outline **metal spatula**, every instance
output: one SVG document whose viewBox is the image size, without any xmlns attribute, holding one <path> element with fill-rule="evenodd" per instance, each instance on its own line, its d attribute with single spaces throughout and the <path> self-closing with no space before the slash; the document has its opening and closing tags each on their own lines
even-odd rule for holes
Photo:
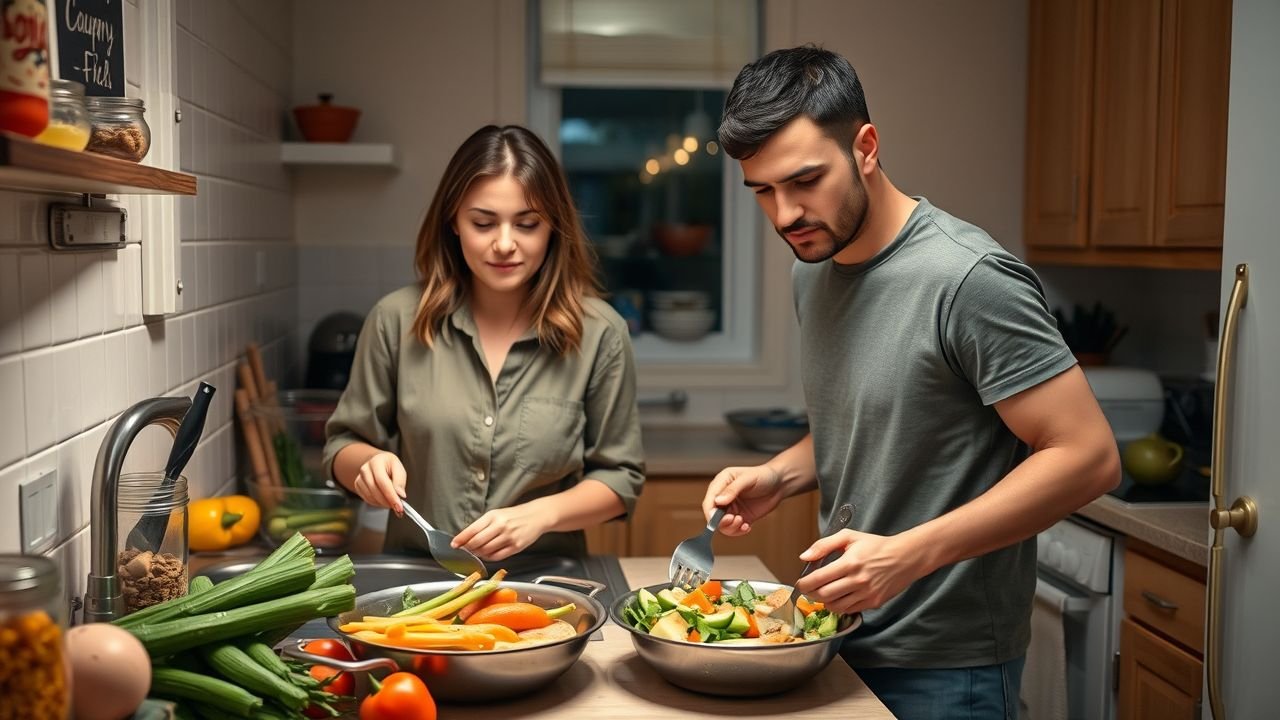
<svg viewBox="0 0 1280 720">
<path fill-rule="evenodd" d="M 404 514 L 424 532 L 428 541 L 428 548 L 433 558 L 446 570 L 464 578 L 475 572 L 482 577 L 488 577 L 487 569 L 478 557 L 466 549 L 452 547 L 452 536 L 431 526 L 409 503 L 402 500 L 401 504 L 404 510 Z"/>
</svg>

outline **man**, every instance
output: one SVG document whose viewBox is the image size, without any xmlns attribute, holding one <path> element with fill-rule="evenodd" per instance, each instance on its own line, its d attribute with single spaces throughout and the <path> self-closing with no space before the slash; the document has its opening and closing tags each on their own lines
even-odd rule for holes
<svg viewBox="0 0 1280 720">
<path fill-rule="evenodd" d="M 808 46 L 773 52 L 741 70 L 728 97 L 719 135 L 721 146 L 741 164 L 746 184 L 798 260 L 792 271 L 800 331 L 802 375 L 812 431 L 808 437 L 761 466 L 726 468 L 710 484 L 702 506 L 708 517 L 716 506 L 728 508 L 720 531 L 739 536 L 786 497 L 819 488 L 822 527 L 842 502 L 856 506 L 851 528 L 820 539 L 799 557 L 807 561 L 830 555 L 833 560 L 797 583 L 802 592 L 837 612 L 863 612 L 865 624 L 846 640 L 841 655 L 900 718 L 1015 718 L 1035 580 L 1035 534 L 1118 484 L 1120 463 L 1114 438 L 1080 369 L 1060 336 L 1034 273 L 981 230 L 897 189 L 880 166 L 880 146 L 855 69 L 840 55 Z"/>
</svg>

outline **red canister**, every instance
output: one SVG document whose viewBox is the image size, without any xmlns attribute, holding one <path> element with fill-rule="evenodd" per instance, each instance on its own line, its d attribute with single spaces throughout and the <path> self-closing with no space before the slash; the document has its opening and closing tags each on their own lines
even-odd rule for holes
<svg viewBox="0 0 1280 720">
<path fill-rule="evenodd" d="M 49 81 L 48 15 L 44 0 L 0 0 L 0 130 L 6 130 L 33 137 L 43 131 L 48 121 Z"/>
</svg>

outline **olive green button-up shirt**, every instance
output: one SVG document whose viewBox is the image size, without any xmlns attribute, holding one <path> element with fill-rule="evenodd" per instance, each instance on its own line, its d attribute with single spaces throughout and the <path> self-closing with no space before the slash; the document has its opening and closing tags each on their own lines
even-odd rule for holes
<svg viewBox="0 0 1280 720">
<path fill-rule="evenodd" d="M 616 492 L 630 514 L 643 485 L 644 468 L 635 389 L 635 365 L 625 321 L 603 300 L 587 299 L 581 348 L 563 357 L 541 346 L 532 329 L 513 344 L 496 381 L 492 381 L 468 305 L 450 314 L 430 349 L 411 334 L 421 290 L 416 284 L 385 296 L 370 312 L 358 340 L 350 381 L 326 427 L 325 469 L 331 476 L 333 459 L 341 448 L 358 441 L 398 453 L 407 473 L 406 497 L 435 527 L 455 535 L 490 509 L 511 506 L 566 490 L 586 478 L 597 480 Z M 426 550 L 425 535 L 407 520 L 391 515 L 384 547 L 385 551 Z M 561 554 L 585 554 L 583 532 L 547 533 L 526 551 Z"/>
</svg>

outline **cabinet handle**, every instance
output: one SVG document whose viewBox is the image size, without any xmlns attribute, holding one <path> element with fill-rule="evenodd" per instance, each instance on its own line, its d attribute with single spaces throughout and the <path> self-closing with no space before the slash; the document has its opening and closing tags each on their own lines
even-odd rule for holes
<svg viewBox="0 0 1280 720">
<path fill-rule="evenodd" d="M 1177 603 L 1164 599 L 1148 590 L 1143 590 L 1141 594 L 1144 599 L 1153 605 L 1163 610 L 1171 611 L 1175 611 L 1180 607 Z"/>
<path fill-rule="evenodd" d="M 1226 309 L 1217 360 L 1217 376 L 1213 416 L 1211 476 L 1213 506 L 1209 512 L 1209 520 L 1214 533 L 1209 557 L 1207 599 L 1207 636 L 1205 650 L 1205 662 L 1211 715 L 1214 720 L 1225 720 L 1226 716 L 1221 689 L 1221 639 L 1222 573 L 1225 529 L 1231 528 L 1247 539 L 1257 531 L 1258 509 L 1254 500 L 1247 496 L 1238 497 L 1228 509 L 1224 497 L 1226 489 L 1225 458 L 1227 450 L 1228 400 L 1231 396 L 1231 368 L 1234 362 L 1239 316 L 1247 301 L 1249 281 L 1248 265 L 1242 263 L 1236 266 L 1234 283 Z"/>
</svg>

